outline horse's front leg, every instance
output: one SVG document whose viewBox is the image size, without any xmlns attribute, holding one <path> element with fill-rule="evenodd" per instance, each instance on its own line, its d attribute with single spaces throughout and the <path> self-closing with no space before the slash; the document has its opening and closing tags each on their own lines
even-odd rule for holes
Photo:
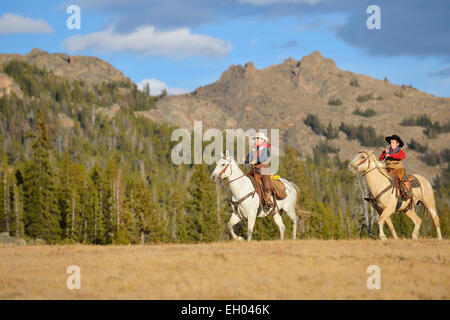
<svg viewBox="0 0 450 320">
<path fill-rule="evenodd" d="M 277 226 L 278 226 L 280 234 L 280 240 L 284 240 L 285 229 L 285 225 L 284 224 L 281 216 L 279 212 L 279 211 L 273 215 L 273 219 Z"/>
<path fill-rule="evenodd" d="M 386 218 L 386 222 L 391 232 L 391 235 L 392 233 L 394 239 L 398 239 L 398 237 L 396 233 L 395 229 L 392 223 L 390 216 Z"/>
<path fill-rule="evenodd" d="M 241 237 L 236 235 L 234 231 L 234 225 L 235 225 L 241 221 L 237 214 L 233 212 L 229 221 L 227 224 L 227 227 L 233 239 L 237 241 L 241 241 L 244 239 Z"/>
<path fill-rule="evenodd" d="M 392 208 L 385 208 L 380 216 L 378 220 L 379 228 L 379 236 L 381 240 L 385 240 L 387 239 L 383 229 L 384 225 L 384 223 L 390 216 L 394 211 L 394 209 Z"/>
</svg>

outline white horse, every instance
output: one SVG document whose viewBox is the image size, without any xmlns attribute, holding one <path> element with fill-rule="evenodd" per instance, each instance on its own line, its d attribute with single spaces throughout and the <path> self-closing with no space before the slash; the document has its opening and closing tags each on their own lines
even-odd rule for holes
<svg viewBox="0 0 450 320">
<path fill-rule="evenodd" d="M 259 210 L 259 197 L 249 177 L 244 174 L 227 150 L 225 155 L 221 154 L 221 158 L 217 161 L 216 166 L 210 178 L 213 182 L 218 183 L 225 179 L 228 179 L 227 184 L 229 185 L 232 195 L 232 201 L 238 204 L 233 206 L 233 212 L 227 226 L 234 240 L 240 241 L 244 240 L 240 235 L 238 238 L 233 229 L 234 225 L 245 219 L 248 221 L 247 236 L 247 241 L 251 241 L 254 225 L 257 217 L 262 218 L 269 215 L 270 210 Z M 295 184 L 284 179 L 280 178 L 286 187 L 287 197 L 282 200 L 276 200 L 276 207 L 273 218 L 280 231 L 280 239 L 284 241 L 285 226 L 281 217 L 280 210 L 284 210 L 293 222 L 293 239 L 296 239 L 297 229 L 299 222 L 299 218 L 296 214 L 295 208 L 299 189 Z"/>
</svg>

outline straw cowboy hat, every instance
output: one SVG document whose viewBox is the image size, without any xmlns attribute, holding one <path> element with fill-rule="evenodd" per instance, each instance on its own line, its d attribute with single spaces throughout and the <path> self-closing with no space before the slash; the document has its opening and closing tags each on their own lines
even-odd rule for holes
<svg viewBox="0 0 450 320">
<path fill-rule="evenodd" d="M 252 139 L 260 138 L 261 139 L 267 141 L 265 142 L 269 142 L 269 141 L 268 137 L 263 133 L 265 132 L 260 132 L 256 133 L 256 134 L 252 136 Z"/>
<path fill-rule="evenodd" d="M 389 143 L 392 141 L 390 140 L 395 140 L 399 143 L 399 147 L 402 148 L 404 145 L 403 141 L 401 139 L 398 135 L 391 135 L 393 136 L 389 136 L 384 139 Z"/>
</svg>

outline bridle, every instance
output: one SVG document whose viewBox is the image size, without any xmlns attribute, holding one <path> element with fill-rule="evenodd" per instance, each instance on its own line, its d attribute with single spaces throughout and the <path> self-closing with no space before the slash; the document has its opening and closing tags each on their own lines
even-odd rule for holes
<svg viewBox="0 0 450 320">
<path fill-rule="evenodd" d="M 357 153 L 361 154 L 362 153 L 363 153 L 367 155 L 367 158 L 364 159 L 356 165 L 357 168 L 361 165 L 366 161 L 369 160 L 368 166 L 369 168 L 370 162 L 370 156 L 368 152 L 364 151 L 361 151 Z M 369 170 L 368 170 L 361 175 L 364 176 L 378 167 L 374 166 L 374 167 Z"/>
<path fill-rule="evenodd" d="M 222 170 L 219 174 L 219 176 L 221 179 L 222 182 L 222 174 L 226 172 L 227 168 L 230 167 L 230 176 L 232 175 L 232 171 L 231 160 L 224 158 L 224 159 L 228 161 L 228 163 Z M 236 178 L 223 183 L 229 184 L 247 175 L 244 174 Z"/>
</svg>

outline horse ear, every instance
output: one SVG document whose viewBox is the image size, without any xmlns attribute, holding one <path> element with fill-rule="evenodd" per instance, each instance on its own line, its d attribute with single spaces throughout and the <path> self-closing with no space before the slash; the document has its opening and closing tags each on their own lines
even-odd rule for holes
<svg viewBox="0 0 450 320">
<path fill-rule="evenodd" d="M 226 150 L 225 158 L 226 156 L 226 158 L 230 158 L 230 154 L 228 150 Z"/>
<path fill-rule="evenodd" d="M 225 158 L 224 154 L 222 152 L 221 153 L 220 152 L 221 158 Z"/>
</svg>

